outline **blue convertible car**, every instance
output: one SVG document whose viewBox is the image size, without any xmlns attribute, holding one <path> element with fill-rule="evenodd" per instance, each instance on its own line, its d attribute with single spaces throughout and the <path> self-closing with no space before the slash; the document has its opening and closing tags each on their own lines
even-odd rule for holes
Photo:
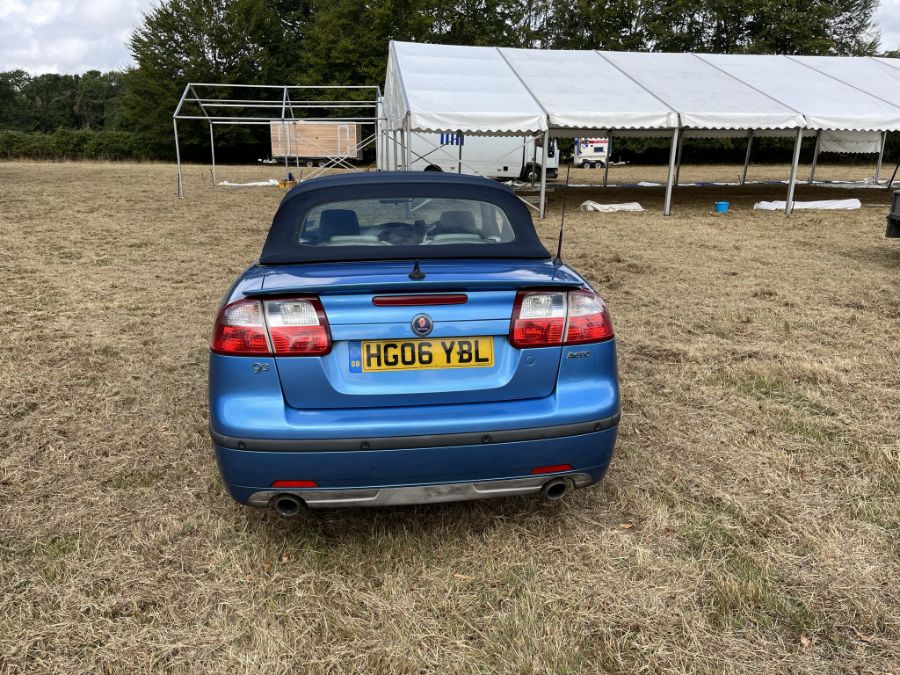
<svg viewBox="0 0 900 675">
<path fill-rule="evenodd" d="M 538 493 L 558 500 L 571 488 L 588 486 L 603 477 L 612 456 L 620 410 L 613 328 L 605 303 L 578 273 L 551 257 L 536 234 L 528 209 L 509 188 L 482 178 L 419 172 L 350 174 L 311 180 L 289 191 L 280 205 L 259 259 L 240 276 L 226 296 L 215 323 L 209 366 L 210 430 L 222 478 L 235 500 L 294 516 L 304 507 L 374 506 L 450 501 Z"/>
</svg>

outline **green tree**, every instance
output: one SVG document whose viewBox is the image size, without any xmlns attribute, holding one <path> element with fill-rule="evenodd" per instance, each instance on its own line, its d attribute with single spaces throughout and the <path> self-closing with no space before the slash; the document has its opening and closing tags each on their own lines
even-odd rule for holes
<svg viewBox="0 0 900 675">
<path fill-rule="evenodd" d="M 23 69 L 5 72 L 0 72 L 0 129 L 31 130 L 32 126 L 32 119 L 29 102 L 25 96 L 24 91 L 30 80 L 29 76 Z"/>
<path fill-rule="evenodd" d="M 171 116 L 180 96 L 188 82 L 259 84 L 285 81 L 298 57 L 302 35 L 307 11 L 303 3 L 269 2 L 262 0 L 171 0 L 155 7 L 145 16 L 143 24 L 131 37 L 130 46 L 137 65 L 125 73 L 124 111 L 129 123 L 159 156 L 173 155 Z M 207 130 L 196 125 L 185 125 L 185 147 L 188 153 L 207 142 Z M 245 129 L 227 129 L 222 133 L 225 143 L 240 143 L 254 133 Z"/>
</svg>

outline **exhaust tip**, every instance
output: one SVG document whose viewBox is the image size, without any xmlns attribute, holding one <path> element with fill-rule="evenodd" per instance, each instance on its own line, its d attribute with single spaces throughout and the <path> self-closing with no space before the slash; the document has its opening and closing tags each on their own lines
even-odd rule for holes
<svg viewBox="0 0 900 675">
<path fill-rule="evenodd" d="M 551 501 L 557 501 L 562 499 L 566 496 L 570 489 L 570 481 L 565 478 L 558 478 L 547 482 L 542 489 L 542 493 L 545 498 Z"/>
<path fill-rule="evenodd" d="M 300 512 L 303 506 L 302 500 L 291 494 L 282 494 L 275 497 L 272 502 L 272 507 L 281 517 L 288 518 L 296 517 Z"/>
</svg>

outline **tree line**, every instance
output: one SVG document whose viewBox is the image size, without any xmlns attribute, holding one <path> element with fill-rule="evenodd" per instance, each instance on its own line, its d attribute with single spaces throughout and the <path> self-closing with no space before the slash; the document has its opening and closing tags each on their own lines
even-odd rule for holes
<svg viewBox="0 0 900 675">
<path fill-rule="evenodd" d="M 384 82 L 388 40 L 517 47 L 739 53 L 870 55 L 879 53 L 879 36 L 873 21 L 877 0 L 469 0 L 167 0 L 151 9 L 129 39 L 135 66 L 122 72 L 32 76 L 22 71 L 0 72 L 0 157 L 72 157 L 172 159 L 174 152 L 171 115 L 187 82 L 262 84 L 380 84 Z M 222 129 L 220 157 L 224 161 L 256 158 L 267 145 L 266 128 Z M 185 124 L 183 146 L 186 158 L 206 158 L 209 131 L 201 124 Z"/>
</svg>

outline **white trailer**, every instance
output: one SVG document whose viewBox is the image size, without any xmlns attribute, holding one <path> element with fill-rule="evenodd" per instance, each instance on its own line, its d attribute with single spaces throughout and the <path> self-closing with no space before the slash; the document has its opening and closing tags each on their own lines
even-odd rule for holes
<svg viewBox="0 0 900 675">
<path fill-rule="evenodd" d="M 411 170 L 436 171 L 477 175 L 500 179 L 512 179 L 526 181 L 540 181 L 541 165 L 544 160 L 543 139 L 526 136 L 475 136 L 452 133 L 411 133 L 410 138 Z M 552 178 L 558 174 L 559 158 L 555 139 L 551 139 L 547 162 L 547 175 Z M 381 168 L 394 168 L 389 165 Z"/>
<path fill-rule="evenodd" d="M 574 166 L 580 168 L 604 168 L 609 161 L 610 147 L 610 142 L 609 138 L 576 138 L 574 150 Z"/>
</svg>

